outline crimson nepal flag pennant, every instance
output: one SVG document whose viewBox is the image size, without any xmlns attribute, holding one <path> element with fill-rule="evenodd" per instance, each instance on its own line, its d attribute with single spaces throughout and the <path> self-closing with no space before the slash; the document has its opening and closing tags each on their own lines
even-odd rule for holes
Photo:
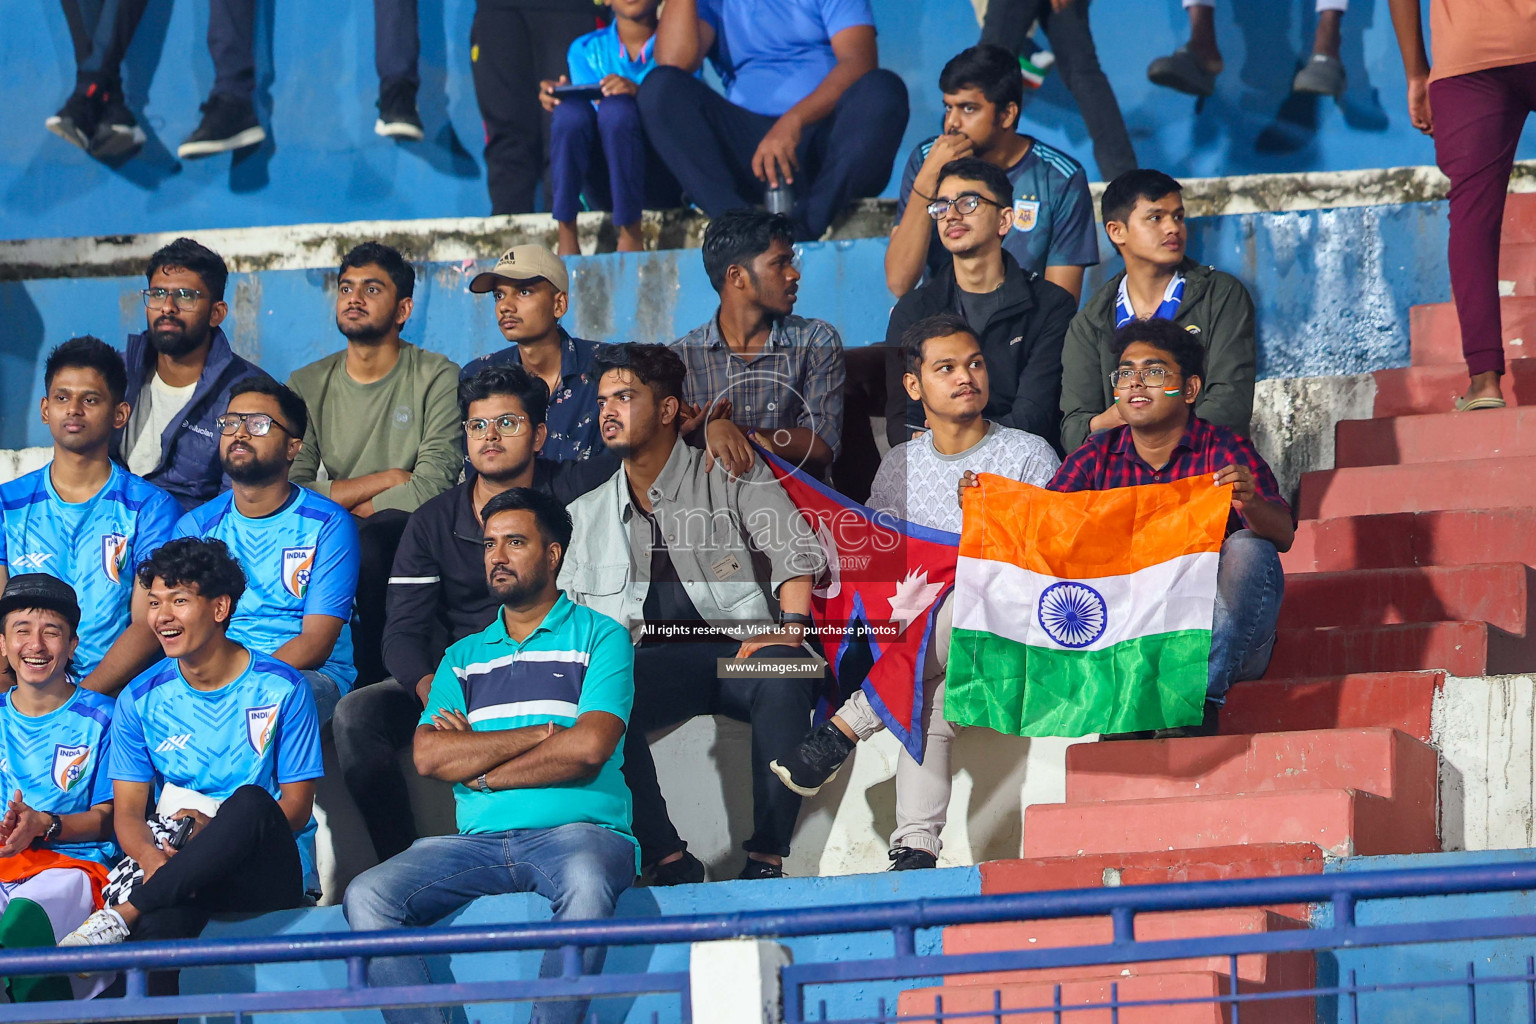
<svg viewBox="0 0 1536 1024">
<path fill-rule="evenodd" d="M 919 763 L 922 759 L 923 666 L 941 599 L 954 585 L 960 535 L 920 526 L 858 504 L 761 448 L 756 449 L 816 532 L 829 566 L 826 577 L 815 582 L 812 609 L 817 635 L 841 696 L 861 687 L 886 726 Z"/>
</svg>

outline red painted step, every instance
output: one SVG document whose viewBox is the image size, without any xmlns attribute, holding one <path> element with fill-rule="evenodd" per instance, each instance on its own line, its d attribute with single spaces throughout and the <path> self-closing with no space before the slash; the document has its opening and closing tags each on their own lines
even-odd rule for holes
<svg viewBox="0 0 1536 1024">
<path fill-rule="evenodd" d="M 1460 621 L 1369 627 L 1339 627 L 1280 630 L 1266 678 L 1345 675 L 1353 673 L 1437 670 L 1464 677 L 1523 672 L 1536 668 L 1536 639 L 1513 637 L 1482 622 Z"/>
<path fill-rule="evenodd" d="M 1452 301 L 1412 306 L 1410 311 L 1411 366 L 1464 365 L 1459 322 Z M 1536 356 L 1536 295 L 1505 297 L 1500 299 L 1505 358 L 1512 359 Z"/>
<path fill-rule="evenodd" d="M 1328 573 L 1311 573 L 1288 579 L 1280 619 L 1281 628 L 1390 625 L 1403 623 L 1466 620 L 1486 622 L 1512 634 L 1523 636 L 1528 632 L 1531 595 L 1536 592 L 1536 570 L 1520 562 L 1500 564 L 1446 567 L 1427 566 L 1397 569 L 1352 570 Z"/>
<path fill-rule="evenodd" d="M 1432 704 L 1445 679 L 1442 671 L 1388 673 L 1366 673 L 1330 678 L 1269 679 L 1236 683 L 1229 692 L 1218 722 L 1221 735 L 1322 729 L 1379 727 L 1394 728 L 1425 742 L 1430 741 Z"/>
<path fill-rule="evenodd" d="M 1536 456 L 1536 406 L 1477 411 L 1477 415 L 1453 412 L 1435 415 L 1401 416 L 1368 420 L 1344 420 L 1336 425 L 1335 468 L 1469 460 L 1515 456 Z"/>
<path fill-rule="evenodd" d="M 1376 371 L 1372 374 L 1378 388 L 1372 411 L 1375 418 L 1452 412 L 1454 399 L 1465 392 L 1469 383 L 1465 365 L 1414 366 Z M 1502 393 L 1508 403 L 1519 406 L 1536 404 L 1536 358 L 1520 358 L 1509 361 L 1502 382 Z"/>
<path fill-rule="evenodd" d="M 1536 508 L 1488 510 L 1467 510 L 1306 520 L 1299 523 L 1294 545 L 1282 558 L 1288 584 L 1293 575 L 1308 572 L 1432 565 L 1449 566 L 1512 560 L 1536 567 Z"/>
<path fill-rule="evenodd" d="M 951 986 L 908 990 L 899 996 L 898 1011 L 903 1024 L 935 1024 L 965 1020 L 1011 1024 L 1050 1024 L 1054 1021 L 1075 1024 L 1197 1024 L 1231 1024 L 1232 1013 L 1216 1002 L 1167 1006 L 1167 1001 L 1213 999 L 1230 993 L 1230 976 L 1211 972 L 1202 972 L 1070 982 L 1061 985 L 1059 995 L 1050 984 L 963 987 Z M 1244 1024 L 1312 1024 L 1315 1017 L 1311 999 L 1244 1001 L 1239 1015 Z M 1121 1003 L 1156 1002 L 1160 1005 L 1122 1005 L 1116 1017 L 1108 1007 L 1113 996 Z M 1058 1014 L 1048 1008 L 1053 1007 L 1106 1007 Z M 1259 987 L 1239 981 L 1239 994 L 1257 991 Z M 988 1013 L 996 1008 L 1002 1011 L 998 1017 Z M 955 1014 L 976 1014 L 961 1019 Z"/>
<path fill-rule="evenodd" d="M 1308 791 L 1089 803 L 1037 804 L 1026 807 L 1023 850 L 1026 857 L 1070 856 L 1113 852 L 1206 848 L 1253 843 L 1314 843 L 1332 857 L 1438 851 L 1435 815 L 1404 815 L 1398 802 L 1358 791 L 1317 789 Z"/>
<path fill-rule="evenodd" d="M 1141 853 L 1115 853 L 1081 857 L 1025 858 L 986 862 L 979 865 L 982 894 L 1126 886 L 1322 873 L 1324 860 L 1321 850 L 1313 844 L 1259 844 L 1199 850 L 1156 851 Z"/>
<path fill-rule="evenodd" d="M 1501 236 L 1504 247 L 1526 243 L 1536 243 L 1536 193 L 1509 193 L 1506 200 Z"/>
<path fill-rule="evenodd" d="M 1506 240 L 1501 246 L 1498 269 L 1501 290 L 1509 285 L 1513 285 L 1513 291 L 1503 293 L 1518 296 L 1536 295 L 1536 242 L 1529 241 L 1512 243 Z"/>
<path fill-rule="evenodd" d="M 1396 466 L 1362 467 L 1317 471 L 1302 475 L 1298 516 L 1301 520 L 1402 512 L 1528 508 L 1536 502 L 1536 457 L 1516 457 Z"/>
<path fill-rule="evenodd" d="M 1113 942 L 1113 925 L 1108 915 L 1043 921 L 1004 922 L 950 927 L 943 932 L 944 953 L 959 954 L 1106 945 Z M 1261 908 L 1235 908 L 1229 909 L 1139 914 L 1135 920 L 1135 935 L 1140 942 L 1255 934 L 1307 928 L 1305 922 Z M 944 979 L 946 986 L 989 986 L 1076 981 L 1091 979 L 1208 971 L 1214 973 L 1230 972 L 1230 957 L 1218 955 L 1212 957 L 1059 968 L 1040 968 L 958 975 Z M 1310 988 L 1315 978 L 1315 960 L 1311 954 L 1253 955 L 1238 956 L 1237 976 L 1268 992 Z"/>
</svg>

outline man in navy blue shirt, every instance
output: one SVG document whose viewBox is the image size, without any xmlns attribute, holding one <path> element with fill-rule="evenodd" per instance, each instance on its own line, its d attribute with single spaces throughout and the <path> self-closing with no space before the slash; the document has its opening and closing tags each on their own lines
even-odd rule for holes
<svg viewBox="0 0 1536 1024">
<path fill-rule="evenodd" d="M 790 213 L 799 239 L 819 239 L 848 201 L 877 194 L 886 185 L 908 117 L 907 92 L 899 76 L 879 68 L 874 21 L 869 0 L 669 0 L 660 18 L 655 47 L 657 67 L 640 86 L 640 107 L 647 135 L 692 201 L 712 217 L 731 209 L 754 205 L 768 192 L 787 186 L 794 192 Z M 693 76 L 708 55 L 728 91 L 723 98 Z"/>
</svg>

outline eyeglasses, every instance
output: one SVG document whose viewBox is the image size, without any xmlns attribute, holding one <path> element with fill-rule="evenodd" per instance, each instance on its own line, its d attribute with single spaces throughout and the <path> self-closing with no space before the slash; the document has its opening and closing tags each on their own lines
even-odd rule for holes
<svg viewBox="0 0 1536 1024">
<path fill-rule="evenodd" d="M 506 413 L 491 419 L 479 417 L 463 420 L 463 426 L 468 437 L 472 439 L 481 439 L 487 436 L 493 425 L 497 436 L 516 436 L 520 435 L 527 420 L 526 416 L 510 413 Z"/>
<path fill-rule="evenodd" d="M 1118 390 L 1129 388 L 1134 381 L 1139 381 L 1147 387 L 1161 387 L 1166 381 L 1170 373 L 1164 367 L 1154 366 L 1138 369 L 1119 369 L 1109 372 L 1108 377 L 1113 389 Z"/>
<path fill-rule="evenodd" d="M 197 304 L 205 297 L 203 292 L 197 289 L 183 288 L 170 289 L 162 288 L 146 288 L 141 291 L 144 305 L 149 308 L 163 308 L 168 298 L 172 300 L 177 308 L 188 308 Z"/>
<path fill-rule="evenodd" d="M 999 203 L 973 192 L 967 192 L 953 199 L 936 198 L 925 207 L 930 217 L 935 220 L 942 220 L 952 208 L 961 216 L 967 216 L 975 212 L 981 203 L 1001 207 Z"/>
<path fill-rule="evenodd" d="M 228 413 L 217 418 L 215 422 L 221 434 L 225 436 L 233 436 L 243 427 L 248 434 L 254 437 L 262 437 L 267 435 L 274 425 L 292 437 L 297 435 L 289 428 L 269 415 L 260 413 L 241 414 L 235 413 Z"/>
</svg>

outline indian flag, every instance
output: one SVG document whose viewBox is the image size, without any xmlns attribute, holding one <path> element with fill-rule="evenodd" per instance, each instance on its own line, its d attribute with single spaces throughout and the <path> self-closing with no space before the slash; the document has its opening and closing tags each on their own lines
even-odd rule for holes
<svg viewBox="0 0 1536 1024">
<path fill-rule="evenodd" d="M 955 580 L 952 635 L 946 675 L 945 714 L 949 721 L 1024 736 L 1079 736 L 1100 732 L 1124 732 L 1195 724 L 1201 720 L 1207 681 L 1219 555 L 1231 506 L 1231 489 L 1205 475 L 1163 484 L 1061 494 L 986 473 L 964 497 L 964 521 Z"/>
</svg>

